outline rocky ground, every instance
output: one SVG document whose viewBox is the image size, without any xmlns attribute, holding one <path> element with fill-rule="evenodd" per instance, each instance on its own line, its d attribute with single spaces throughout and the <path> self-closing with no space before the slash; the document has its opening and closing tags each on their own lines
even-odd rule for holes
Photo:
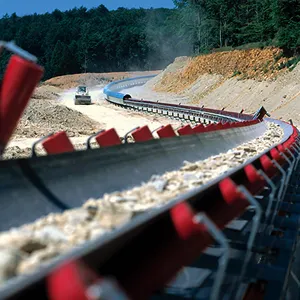
<svg viewBox="0 0 300 300">
<path fill-rule="evenodd" d="M 102 199 L 87 199 L 83 207 L 67 211 L 61 214 L 51 214 L 31 224 L 27 224 L 19 228 L 15 228 L 0 234 L 0 283 L 4 284 L 8 280 L 17 276 L 24 276 L 35 271 L 51 262 L 54 258 L 87 241 L 108 233 L 134 218 L 137 214 L 147 211 L 165 204 L 178 195 L 205 184 L 263 151 L 281 140 L 283 132 L 278 126 L 272 123 L 268 123 L 268 130 L 263 136 L 242 145 L 225 153 L 220 154 L 202 161 L 190 162 L 185 162 L 181 169 L 166 173 L 160 176 L 155 175 L 147 182 L 130 190 L 105 194 Z"/>
<path fill-rule="evenodd" d="M 40 99 L 32 99 L 29 105 L 25 111 L 14 135 L 15 138 L 26 137 L 34 137 L 38 138 L 46 135 L 52 132 L 65 131 L 69 137 L 92 135 L 105 126 L 98 122 L 92 120 L 81 113 L 56 103 L 52 100 Z"/>
</svg>

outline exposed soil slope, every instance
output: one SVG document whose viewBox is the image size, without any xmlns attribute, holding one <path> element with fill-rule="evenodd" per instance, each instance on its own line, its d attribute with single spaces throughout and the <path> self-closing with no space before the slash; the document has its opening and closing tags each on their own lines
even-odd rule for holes
<svg viewBox="0 0 300 300">
<path fill-rule="evenodd" d="M 282 56 L 283 54 L 281 50 L 276 48 L 271 47 L 262 50 L 258 49 L 244 50 L 237 50 L 230 52 L 222 52 L 205 55 L 201 55 L 194 58 L 187 59 L 185 65 L 174 72 L 167 70 L 160 82 L 155 85 L 155 91 L 168 91 L 179 92 L 190 86 L 192 84 L 202 75 L 209 74 L 216 74 L 224 76 L 226 78 L 237 76 L 243 79 L 250 79 L 254 78 L 259 80 L 274 79 L 281 73 L 286 71 L 281 66 L 286 63 L 289 59 Z"/>
<path fill-rule="evenodd" d="M 148 82 L 147 87 L 152 89 L 157 92 L 167 92 L 171 95 L 175 92 L 185 100 L 181 102 L 208 107 L 233 111 L 240 111 L 244 109 L 246 113 L 253 113 L 263 105 L 274 118 L 286 120 L 292 119 L 297 126 L 300 126 L 300 64 L 296 65 L 292 65 L 288 69 L 286 62 L 293 60 L 282 56 L 282 51 L 275 48 L 268 48 L 263 50 L 250 50 L 215 53 L 194 58 L 179 58 L 158 76 L 155 79 Z"/>
<path fill-rule="evenodd" d="M 78 85 L 83 84 L 89 86 L 94 86 L 106 83 L 110 81 L 120 80 L 125 78 L 141 76 L 155 75 L 161 72 L 159 71 L 150 71 L 146 72 L 122 72 L 100 73 L 89 73 L 69 75 L 55 77 L 45 81 L 42 85 L 57 87 L 63 89 L 69 89 L 77 86 Z"/>
</svg>

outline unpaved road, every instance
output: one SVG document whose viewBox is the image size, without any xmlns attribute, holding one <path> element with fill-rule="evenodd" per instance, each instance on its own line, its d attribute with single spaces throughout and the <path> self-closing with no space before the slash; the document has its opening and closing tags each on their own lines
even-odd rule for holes
<svg viewBox="0 0 300 300">
<path fill-rule="evenodd" d="M 63 91 L 56 90 L 57 97 L 53 99 L 51 103 L 46 105 L 62 105 L 79 112 L 91 119 L 99 123 L 95 131 L 99 131 L 103 129 L 115 128 L 118 134 L 122 137 L 128 132 L 134 128 L 140 126 L 148 125 L 151 130 L 155 130 L 162 125 L 168 124 L 172 124 L 175 129 L 183 125 L 181 121 L 172 120 L 167 118 L 124 109 L 113 105 L 106 101 L 103 92 L 104 84 L 90 87 L 90 93 L 92 97 L 92 105 L 75 105 L 73 99 L 75 92 L 75 88 Z M 9 142 L 7 154 L 6 158 L 17 157 L 25 157 L 29 155 L 33 143 L 39 139 L 37 138 L 19 136 L 14 138 Z M 151 93 L 151 90 L 140 88 L 130 90 L 131 94 L 138 98 L 142 97 L 143 93 L 150 99 L 162 101 L 170 99 L 169 95 L 162 93 Z M 89 136 L 87 135 L 78 136 L 69 136 L 76 149 L 83 149 Z M 43 87 L 38 89 L 38 91 L 42 91 L 41 96 L 47 95 L 48 89 L 52 90 L 51 86 L 48 87 L 44 85 Z M 39 154 L 45 154 L 40 143 L 37 147 Z M 78 122 L 82 121 L 78 118 Z"/>
<path fill-rule="evenodd" d="M 96 86 L 90 89 L 90 93 L 92 97 L 92 105 L 74 105 L 73 99 L 75 88 L 62 93 L 59 100 L 61 104 L 80 112 L 92 119 L 102 124 L 105 124 L 105 128 L 98 128 L 103 129 L 115 128 L 119 135 L 123 136 L 132 129 L 138 126 L 148 125 L 151 130 L 153 130 L 165 124 L 172 124 L 176 128 L 183 124 L 179 121 L 171 120 L 164 117 L 147 115 L 139 112 L 126 110 L 123 108 L 117 107 L 107 102 L 104 97 L 103 90 L 103 86 Z"/>
</svg>

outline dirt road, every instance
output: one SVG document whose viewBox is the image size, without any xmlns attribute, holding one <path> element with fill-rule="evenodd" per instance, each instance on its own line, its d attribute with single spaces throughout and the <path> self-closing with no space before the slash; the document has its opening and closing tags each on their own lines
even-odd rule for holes
<svg viewBox="0 0 300 300">
<path fill-rule="evenodd" d="M 85 149 L 85 144 L 88 137 L 92 134 L 103 129 L 115 128 L 119 135 L 122 137 L 129 131 L 136 127 L 147 125 L 153 130 L 165 124 L 172 124 L 176 129 L 183 124 L 179 121 L 171 120 L 167 118 L 128 110 L 112 105 L 105 100 L 103 92 L 103 88 L 112 79 L 106 79 L 102 76 L 95 76 L 98 74 L 79 74 L 81 75 L 63 76 L 52 79 L 42 84 L 36 89 L 34 94 L 20 121 L 18 126 L 6 149 L 3 159 L 26 157 L 30 156 L 32 146 L 34 142 L 50 133 L 65 130 L 74 145 L 76 149 Z M 92 98 L 92 105 L 74 105 L 73 99 L 76 87 L 79 84 L 88 84 Z M 169 100 L 170 96 L 164 93 L 155 93 L 145 87 L 135 88 L 130 90 L 133 97 L 142 98 L 145 94 L 145 98 L 162 101 Z M 149 75 L 147 72 L 138 74 L 124 73 L 107 75 L 118 75 L 114 80 L 118 78 Z M 40 145 L 37 148 L 39 154 L 46 154 Z"/>
<path fill-rule="evenodd" d="M 105 128 L 98 128 L 101 129 L 108 129 L 114 127 L 120 136 L 124 136 L 130 130 L 138 126 L 148 125 L 151 130 L 153 130 L 164 124 L 173 124 L 175 128 L 180 126 L 181 122 L 162 117 L 147 115 L 144 113 L 126 110 L 123 108 L 117 107 L 107 102 L 104 97 L 103 90 L 103 86 L 99 85 L 90 89 L 90 93 L 92 97 L 92 105 L 75 105 L 73 99 L 75 89 L 71 89 L 61 94 L 59 101 L 60 105 L 64 105 L 72 109 L 80 112 L 92 119 L 104 125 Z"/>
</svg>

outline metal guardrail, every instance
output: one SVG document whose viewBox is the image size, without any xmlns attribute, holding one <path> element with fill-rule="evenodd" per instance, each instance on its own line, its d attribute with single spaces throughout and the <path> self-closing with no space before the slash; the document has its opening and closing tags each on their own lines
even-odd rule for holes
<svg viewBox="0 0 300 300">
<path fill-rule="evenodd" d="M 238 121 L 249 120 L 254 117 L 245 114 L 241 114 L 233 112 L 226 112 L 221 110 L 217 110 L 183 105 L 179 105 L 167 103 L 159 103 L 145 100 L 133 99 L 132 100 L 131 96 L 120 92 L 121 90 L 132 88 L 136 86 L 140 86 L 156 76 L 151 75 L 151 76 L 138 77 L 134 78 L 126 79 L 110 83 L 105 87 L 103 92 L 106 96 L 106 99 L 112 103 L 126 107 L 132 107 L 136 109 L 144 109 L 144 108 L 148 111 L 154 111 L 162 114 L 165 112 L 170 112 L 173 114 L 170 116 L 175 116 L 179 114 L 183 114 L 195 118 L 202 118 L 216 122 L 234 122 Z"/>
</svg>

